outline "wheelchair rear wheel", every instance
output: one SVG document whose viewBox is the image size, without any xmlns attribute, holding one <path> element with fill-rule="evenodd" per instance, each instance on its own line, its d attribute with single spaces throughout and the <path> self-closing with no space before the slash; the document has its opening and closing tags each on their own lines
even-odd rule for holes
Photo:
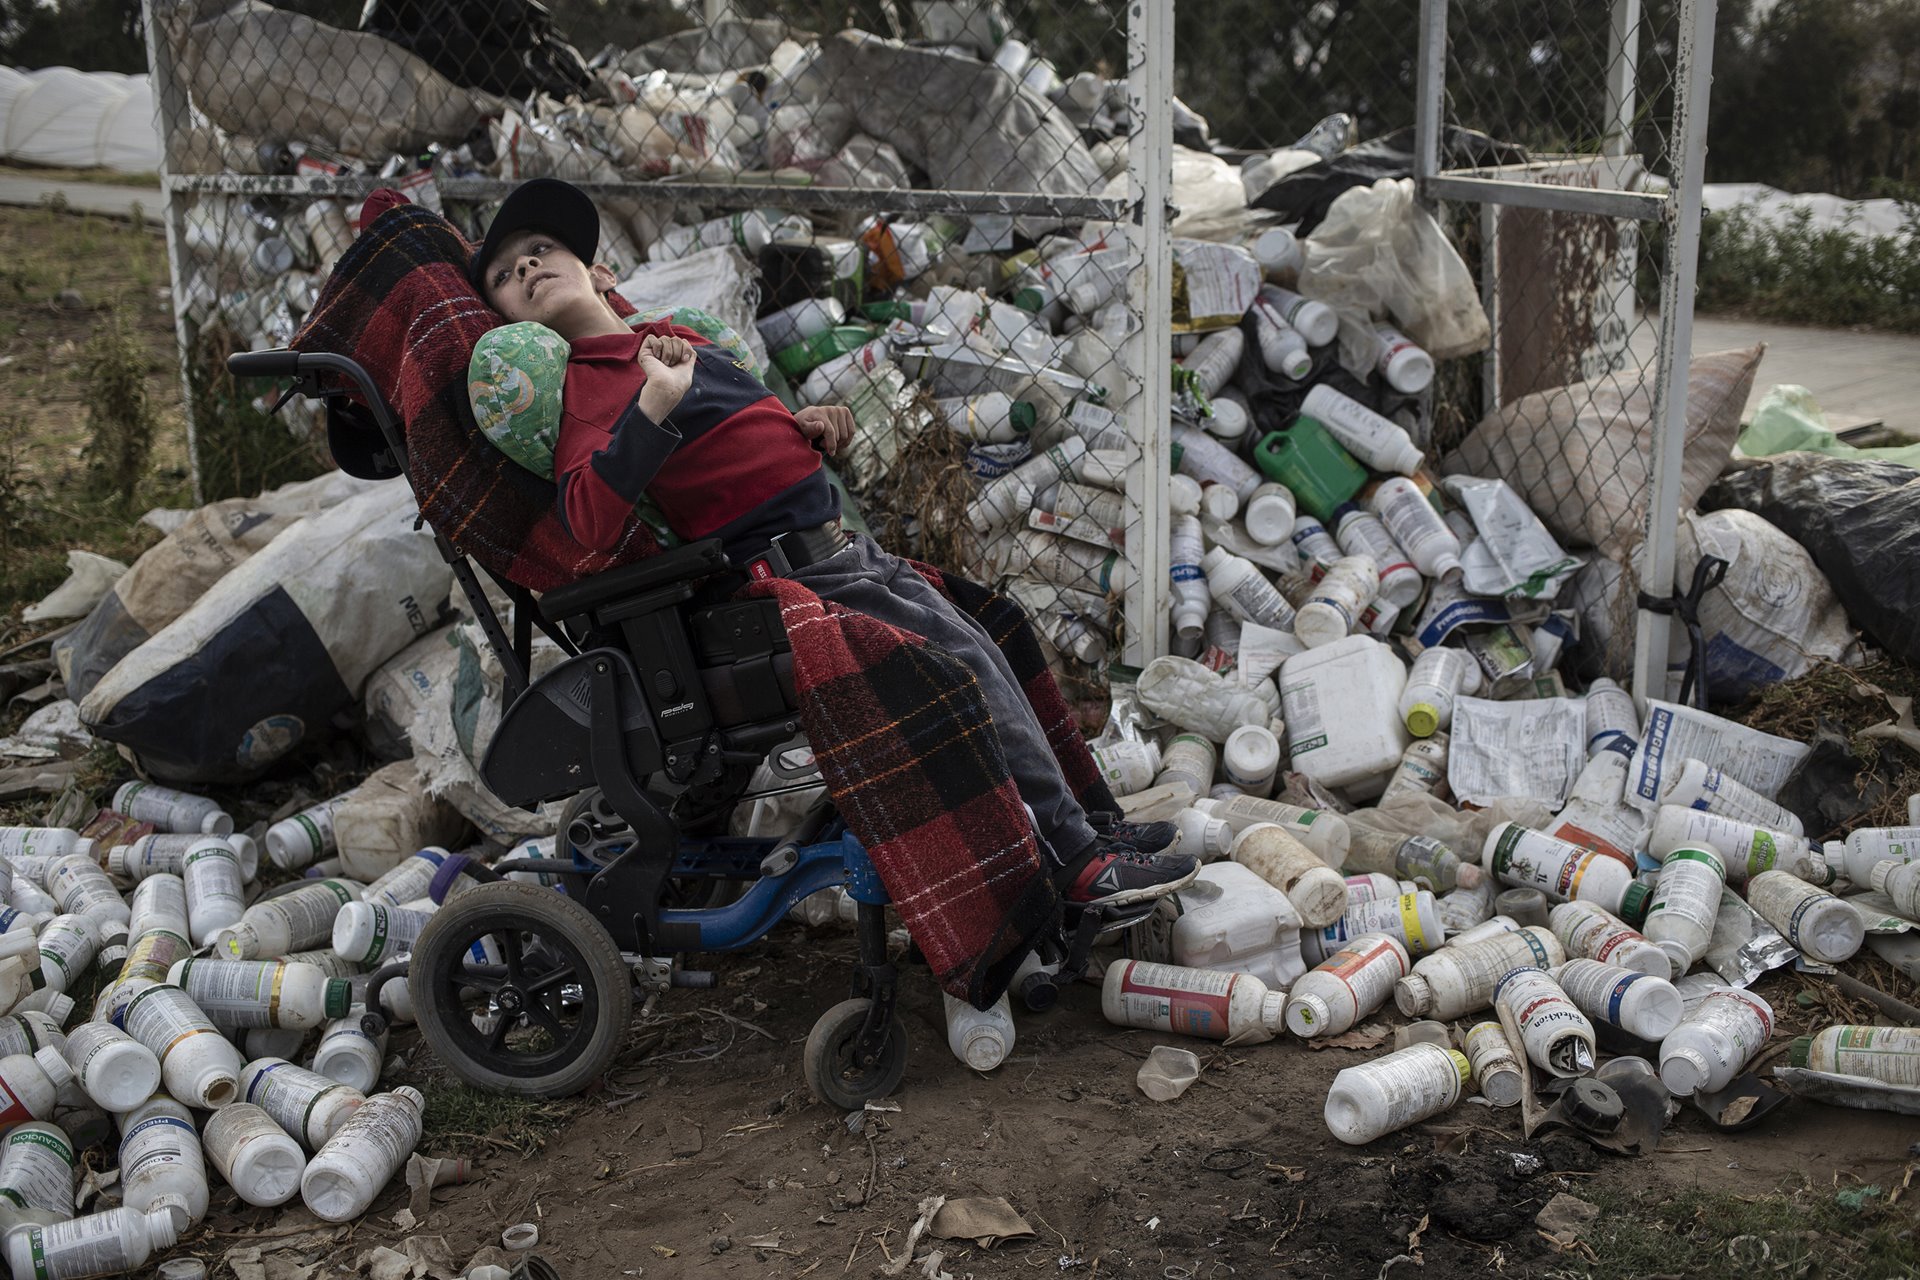
<svg viewBox="0 0 1920 1280">
<path fill-rule="evenodd" d="M 460 1079 L 474 1087 L 553 1099 L 578 1093 L 604 1071 L 619 1049 L 632 1013 L 632 976 L 611 936 L 580 904 L 554 890 L 517 882 L 496 882 L 468 891 L 436 913 L 415 944 L 408 974 L 409 991 L 423 1035 L 443 1063 Z"/>
<path fill-rule="evenodd" d="M 890 1018 L 884 1047 L 876 1062 L 864 1066 L 855 1060 L 855 1048 L 872 1001 L 863 997 L 846 1000 L 830 1009 L 817 1020 L 808 1037 L 804 1051 L 803 1066 L 808 1085 L 818 1099 L 846 1111 L 861 1110 L 867 1101 L 884 1097 L 898 1087 L 906 1068 L 907 1046 L 905 1028 L 897 1016 Z"/>
</svg>

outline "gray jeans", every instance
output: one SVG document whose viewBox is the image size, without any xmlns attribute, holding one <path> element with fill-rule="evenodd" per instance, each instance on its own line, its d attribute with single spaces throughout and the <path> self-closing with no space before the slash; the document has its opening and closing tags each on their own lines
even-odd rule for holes
<svg viewBox="0 0 1920 1280">
<path fill-rule="evenodd" d="M 906 562 L 885 551 L 865 534 L 853 534 L 846 548 L 826 559 L 793 571 L 791 576 L 825 600 L 912 632 L 961 659 L 976 675 L 1021 799 L 1034 812 L 1040 832 L 1063 867 L 1075 864 L 1097 837 L 1064 779 L 1044 733 L 1007 660 L 984 629 L 956 607 Z"/>
</svg>

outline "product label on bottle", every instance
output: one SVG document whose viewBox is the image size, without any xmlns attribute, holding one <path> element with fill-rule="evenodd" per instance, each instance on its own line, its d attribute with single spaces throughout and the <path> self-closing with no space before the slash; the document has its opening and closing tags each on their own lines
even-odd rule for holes
<svg viewBox="0 0 1920 1280">
<path fill-rule="evenodd" d="M 1279 630 L 1290 630 L 1293 624 L 1294 612 L 1277 590 L 1256 571 L 1247 575 L 1228 594 L 1233 610 L 1247 620 Z"/>
<path fill-rule="evenodd" d="M 1311 678 L 1303 678 L 1282 686 L 1283 709 L 1288 727 L 1291 756 L 1297 761 L 1300 756 L 1325 747 L 1329 740 L 1318 688 Z"/>
<path fill-rule="evenodd" d="M 179 984 L 202 1010 L 217 1022 L 233 1027 L 264 1027 L 278 1025 L 281 993 L 288 967 L 282 962 L 217 960 L 210 962 L 189 960 L 181 970 Z"/>
<path fill-rule="evenodd" d="M 72 1213 L 75 1155 L 70 1146 L 51 1133 L 36 1129 L 17 1128 L 7 1135 L 4 1154 L 0 1154 L 0 1198 L 20 1208 Z"/>
<path fill-rule="evenodd" d="M 290 937 L 289 950 L 302 950 L 330 941 L 334 922 L 341 909 L 356 898 L 354 893 L 338 880 L 327 879 L 257 906 L 248 913 L 278 916 Z"/>
<path fill-rule="evenodd" d="M 1378 1006 L 1390 995 L 1395 983 L 1406 974 L 1405 952 L 1384 936 L 1369 941 L 1363 940 L 1347 944 L 1341 951 L 1317 967 L 1315 971 L 1333 976 L 1346 986 L 1353 1001 L 1357 1017 Z"/>
<path fill-rule="evenodd" d="M 247 1087 L 244 1100 L 262 1108 L 285 1129 L 297 1136 L 310 1136 L 317 1144 L 324 1135 L 310 1135 L 308 1125 L 315 1109 L 321 1100 L 335 1091 L 350 1090 L 348 1086 L 322 1077 L 286 1062 L 277 1062 L 262 1068 Z"/>
<path fill-rule="evenodd" d="M 1485 1079 L 1489 1072 L 1502 1069 L 1518 1072 L 1518 1062 L 1501 1024 L 1496 1021 L 1487 1021 L 1478 1024 L 1469 1031 L 1465 1039 L 1466 1053 L 1471 1064 L 1473 1078 L 1482 1081 L 1483 1093 Z"/>
<path fill-rule="evenodd" d="M 29 1237 L 28 1250 L 31 1260 L 33 1280 L 45 1280 L 57 1276 L 100 1276 L 125 1274 L 133 1266 L 120 1232 L 120 1218 L 116 1215 L 101 1213 L 72 1219 L 51 1227 L 33 1227 Z"/>
<path fill-rule="evenodd" d="M 124 1135 L 120 1150 L 122 1185 L 126 1186 L 170 1167 L 200 1164 L 200 1146 L 197 1134 L 190 1123 L 170 1115 L 157 1115 L 141 1121 Z"/>
<path fill-rule="evenodd" d="M 1721 894 L 1724 886 L 1724 867 L 1719 858 L 1704 850 L 1682 848 L 1667 857 L 1648 908 L 1649 927 L 1659 912 L 1672 912 L 1677 918 L 1695 923 L 1700 928 L 1711 931 L 1718 913 Z"/>
<path fill-rule="evenodd" d="M 1736 1068 L 1750 1060 L 1772 1035 L 1773 1017 L 1771 1007 L 1758 997 L 1744 990 L 1727 989 L 1710 992 L 1688 1021 L 1718 1027 L 1731 1039 L 1738 1052 Z"/>
<path fill-rule="evenodd" d="M 1818 1038 L 1808 1064 L 1814 1069 L 1869 1078 L 1900 1086 L 1920 1087 L 1920 1029 L 1891 1027 L 1847 1026 L 1839 1028 L 1830 1049 L 1824 1054 Z"/>
<path fill-rule="evenodd" d="M 1126 1024 L 1149 1029 L 1162 1030 L 1222 1041 L 1229 1036 L 1229 1008 L 1233 987 L 1242 975 L 1133 961 L 1120 990 Z"/>
<path fill-rule="evenodd" d="M 122 981 L 137 977 L 150 978 L 156 982 L 164 982 L 173 964 L 191 955 L 193 949 L 191 943 L 181 935 L 165 929 L 152 929 L 142 934 L 129 952 L 119 977 Z"/>
<path fill-rule="evenodd" d="M 0 1130 L 8 1129 L 31 1121 L 36 1118 L 20 1096 L 14 1093 L 4 1081 L 0 1081 Z"/>
<path fill-rule="evenodd" d="M 1387 1113 L 1381 1133 L 1392 1132 L 1449 1108 L 1458 1100 L 1460 1089 L 1471 1073 L 1471 1065 L 1459 1054 L 1431 1045 L 1414 1045 L 1358 1067 L 1345 1069 L 1367 1075 L 1387 1100 Z"/>
<path fill-rule="evenodd" d="M 169 984 L 143 989 L 127 1004 L 120 1020 L 124 1030 L 154 1053 L 164 1063 L 174 1050 L 195 1036 L 204 1034 L 219 1037 L 219 1033 L 182 990 Z"/>
<path fill-rule="evenodd" d="M 383 1185 L 406 1161 L 421 1141 L 422 1127 L 420 1110 L 403 1096 L 390 1093 L 376 1096 L 357 1108 L 326 1145 L 326 1162 L 335 1166 L 356 1165 L 373 1173 L 374 1186 Z"/>
<path fill-rule="evenodd" d="M 39 954 L 42 960 L 52 962 L 63 975 L 63 988 L 69 986 L 93 961 L 97 947 L 92 936 L 83 931 L 83 927 L 68 921 L 58 921 L 44 928 L 38 939 Z"/>
<path fill-rule="evenodd" d="M 189 901 L 203 910 L 210 905 L 227 902 L 244 910 L 243 877 L 237 856 L 230 847 L 223 845 L 203 845 L 190 852 L 184 860 L 183 873 L 188 885 Z"/>
</svg>

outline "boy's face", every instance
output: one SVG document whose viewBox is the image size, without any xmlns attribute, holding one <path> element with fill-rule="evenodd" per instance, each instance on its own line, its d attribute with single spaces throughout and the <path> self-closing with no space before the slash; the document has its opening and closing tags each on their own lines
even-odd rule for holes
<svg viewBox="0 0 1920 1280">
<path fill-rule="evenodd" d="M 528 229 L 509 238 L 486 266 L 482 279 L 484 299 L 508 322 L 530 321 L 544 324 L 566 338 L 582 337 L 589 327 L 603 324 L 610 311 L 602 295 L 618 283 L 606 266 L 586 264 L 548 232 Z"/>
</svg>

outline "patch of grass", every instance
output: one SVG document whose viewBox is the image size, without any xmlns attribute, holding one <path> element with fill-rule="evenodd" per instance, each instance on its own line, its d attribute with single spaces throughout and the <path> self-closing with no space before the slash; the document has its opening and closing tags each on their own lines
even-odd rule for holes
<svg viewBox="0 0 1920 1280">
<path fill-rule="evenodd" d="M 197 336 L 192 364 L 195 443 L 203 494 L 207 501 L 236 496 L 253 496 L 268 488 L 321 474 L 330 466 L 317 443 L 294 436 L 283 419 L 269 416 L 254 405 L 261 394 L 278 395 L 271 382 L 256 379 L 238 380 L 226 371 L 225 359 L 230 352 L 246 349 L 246 343 L 223 324 L 209 323 Z"/>
<path fill-rule="evenodd" d="M 147 392 L 148 353 L 122 317 L 113 315 L 98 325 L 86 349 L 83 371 L 91 392 L 87 412 L 92 437 L 87 448 L 90 477 L 96 490 L 118 497 L 123 507 L 130 507 L 145 473 L 158 425 Z"/>
<path fill-rule="evenodd" d="M 423 1149 L 456 1154 L 477 1154 L 509 1148 L 526 1155 L 540 1148 L 549 1137 L 564 1127 L 581 1110 L 578 1100 L 544 1100 L 476 1090 L 436 1071 L 433 1078 L 421 1086 L 427 1100 L 423 1121 Z"/>
<path fill-rule="evenodd" d="M 1888 1277 L 1920 1275 L 1919 1204 L 1906 1197 L 1894 1205 L 1887 1202 L 1900 1181 L 1895 1177 L 1867 1195 L 1861 1187 L 1800 1190 L 1751 1198 L 1693 1190 L 1654 1195 L 1593 1185 L 1581 1193 L 1603 1210 L 1583 1239 L 1597 1260 L 1553 1268 L 1548 1275 L 1586 1280 L 1626 1280 L 1657 1275 L 1684 1276 L 1691 1280 L 1749 1280 L 1756 1276 L 1835 1276 Z"/>
</svg>

